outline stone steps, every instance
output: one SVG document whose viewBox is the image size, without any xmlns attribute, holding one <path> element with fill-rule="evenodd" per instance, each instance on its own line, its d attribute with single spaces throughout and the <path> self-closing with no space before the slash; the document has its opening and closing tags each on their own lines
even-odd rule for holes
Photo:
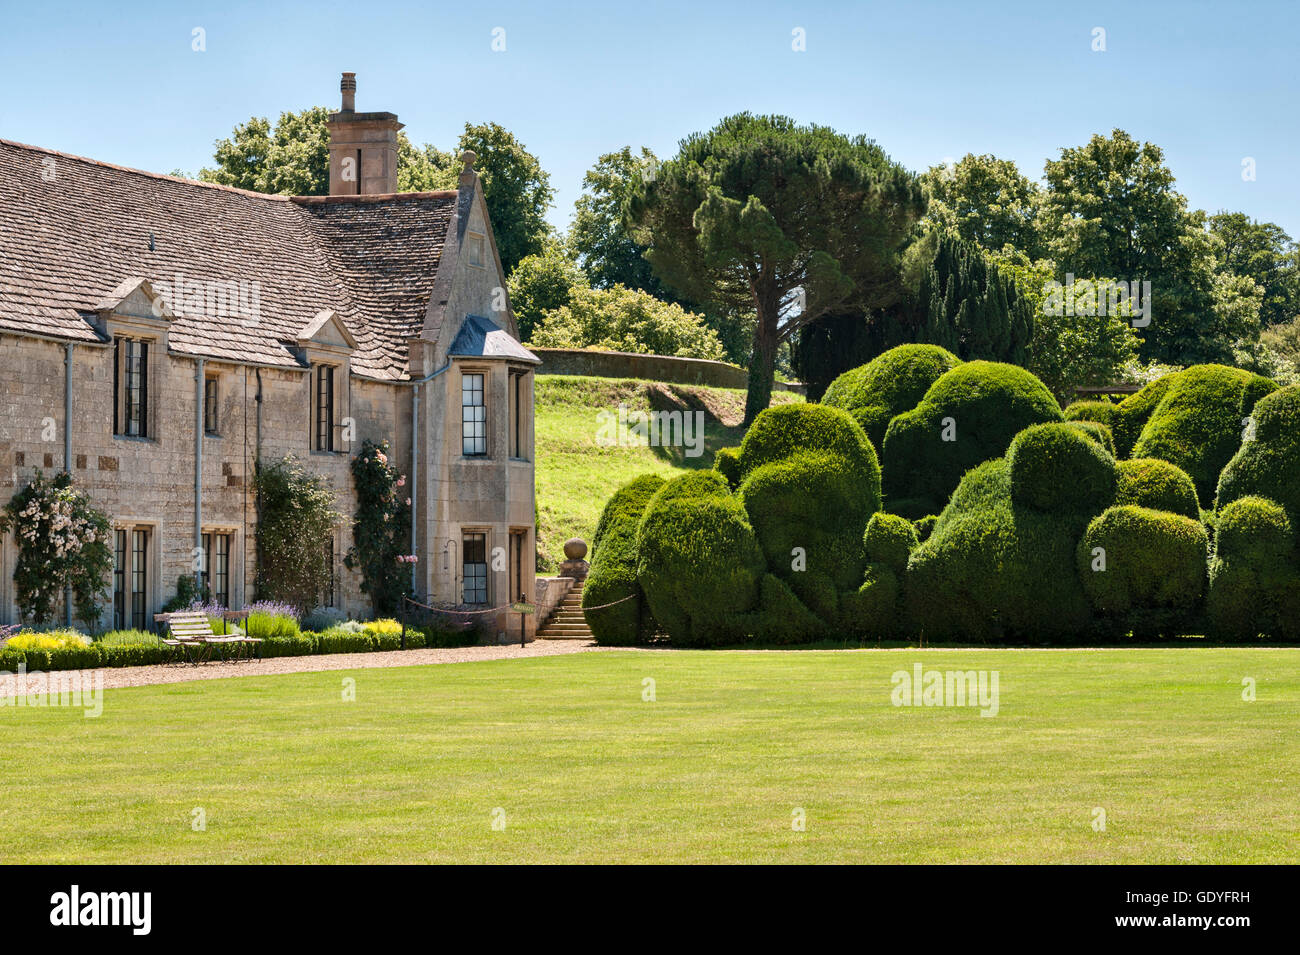
<svg viewBox="0 0 1300 955">
<path fill-rule="evenodd" d="M 566 596 L 558 606 L 549 620 L 537 633 L 537 639 L 560 640 L 592 640 L 592 635 L 581 608 L 583 585 L 580 581 Z"/>
</svg>

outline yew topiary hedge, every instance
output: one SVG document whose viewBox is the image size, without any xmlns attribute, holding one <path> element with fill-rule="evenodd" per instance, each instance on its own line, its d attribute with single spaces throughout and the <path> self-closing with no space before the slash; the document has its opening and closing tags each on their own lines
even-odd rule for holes
<svg viewBox="0 0 1300 955">
<path fill-rule="evenodd" d="M 913 518 L 940 511 L 966 471 L 984 461 L 1003 455 L 1016 433 L 1033 424 L 1063 420 L 1061 409 L 1047 387 L 1029 372 L 1016 366 L 975 360 L 958 366 L 939 378 L 916 407 L 895 417 L 889 424 L 883 443 L 883 486 L 888 510 Z"/>
<path fill-rule="evenodd" d="M 613 495 L 603 511 L 593 538 L 591 566 L 583 589 L 582 604 L 586 620 L 596 642 L 605 645 L 630 645 L 647 640 L 655 633 L 656 625 L 637 579 L 637 531 L 649 501 L 666 482 L 656 475 L 644 475 L 623 486 Z"/>
<path fill-rule="evenodd" d="M 1186 516 L 1130 505 L 1112 506 L 1091 521 L 1078 546 L 1076 560 L 1078 574 L 1102 625 L 1121 634 L 1131 631 L 1139 637 L 1179 633 L 1194 622 L 1205 587 L 1208 538 L 1203 524 Z"/>
<path fill-rule="evenodd" d="M 884 371 L 850 373 L 828 395 L 851 406 L 789 405 L 760 414 L 739 447 L 718 452 L 714 471 L 696 472 L 660 485 L 655 478 L 619 490 L 601 518 L 587 603 L 642 590 L 647 617 L 622 620 L 617 640 L 647 640 L 653 628 L 676 644 L 793 643 L 850 637 L 1067 643 L 1201 633 L 1224 640 L 1300 638 L 1300 385 L 1278 390 L 1268 379 L 1222 366 L 1199 366 L 1167 376 L 1120 403 L 1077 402 L 1063 414 L 1044 386 L 1025 370 L 990 362 L 961 363 L 941 373 L 918 400 L 889 420 L 880 459 L 863 428 L 861 408 L 897 408 L 911 399 L 898 383 L 910 353 L 894 350 Z M 1216 510 L 1205 510 L 1207 482 L 1218 490 Z"/>
<path fill-rule="evenodd" d="M 1115 499 L 1117 504 L 1132 505 L 1175 513 L 1196 520 L 1201 517 L 1195 485 L 1190 477 L 1175 465 L 1157 458 L 1140 458 L 1118 462 L 1119 481 Z"/>
<path fill-rule="evenodd" d="M 856 419 L 875 448 L 881 448 L 888 423 L 895 416 L 916 406 L 930 388 L 944 373 L 961 364 L 957 356 L 939 346 L 924 344 L 908 344 L 889 349 L 867 364 L 846 372 L 833 381 L 821 399 L 822 404 L 847 411 Z"/>
<path fill-rule="evenodd" d="M 1211 636 L 1228 641 L 1245 641 L 1262 634 L 1284 639 L 1300 639 L 1300 571 L 1297 567 L 1296 539 L 1292 523 L 1283 507 L 1267 498 L 1248 496 L 1236 499 L 1224 507 L 1219 516 L 1214 555 L 1210 562 L 1207 616 Z"/>
<path fill-rule="evenodd" d="M 704 470 L 672 479 L 657 491 L 647 504 L 636 535 L 637 577 L 654 618 L 676 644 L 700 646 L 735 642 L 747 636 L 746 614 L 756 606 L 765 564 L 758 541 L 742 505 L 719 473 Z"/>
</svg>

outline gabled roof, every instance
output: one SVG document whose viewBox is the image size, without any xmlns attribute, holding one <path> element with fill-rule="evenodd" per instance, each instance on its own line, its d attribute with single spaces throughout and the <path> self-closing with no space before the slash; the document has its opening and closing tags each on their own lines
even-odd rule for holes
<svg viewBox="0 0 1300 955">
<path fill-rule="evenodd" d="M 93 306 L 94 312 L 103 313 L 118 310 L 131 305 L 133 298 L 137 305 L 145 306 L 150 314 L 160 319 L 173 320 L 175 316 L 166 300 L 160 297 L 146 278 L 132 276 L 125 279 L 114 289 Z"/>
<path fill-rule="evenodd" d="M 213 358 L 299 368 L 293 347 L 303 329 L 325 309 L 333 309 L 358 345 L 351 359 L 354 372 L 386 380 L 407 375 L 408 339 L 420 334 L 458 195 L 455 191 L 377 196 L 294 198 L 268 195 L 159 175 L 0 140 L 0 330 L 91 342 L 104 340 L 96 325 L 98 307 L 143 279 L 166 299 L 175 315 L 168 336 L 171 350 Z M 230 297 L 252 308 L 214 309 L 209 304 Z"/>
<path fill-rule="evenodd" d="M 320 312 L 298 333 L 297 343 L 301 348 L 310 345 L 314 340 L 323 339 L 322 332 L 330 328 L 334 329 L 347 348 L 354 350 L 357 348 L 357 342 L 339 315 L 333 309 L 325 309 Z"/>
<path fill-rule="evenodd" d="M 471 357 L 518 360 L 541 364 L 541 360 L 493 322 L 481 316 L 469 315 L 464 320 L 453 341 L 448 353 L 452 357 Z"/>
</svg>

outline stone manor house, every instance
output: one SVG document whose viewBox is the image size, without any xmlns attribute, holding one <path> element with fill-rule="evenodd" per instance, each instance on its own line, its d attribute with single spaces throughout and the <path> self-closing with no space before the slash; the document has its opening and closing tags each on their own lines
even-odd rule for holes
<svg viewBox="0 0 1300 955">
<path fill-rule="evenodd" d="M 145 627 L 193 567 L 194 547 L 204 548 L 208 586 L 216 599 L 235 609 L 255 599 L 256 537 L 253 465 L 292 455 L 331 484 L 346 518 L 356 510 L 349 461 L 364 440 L 388 441 L 413 502 L 415 592 L 421 601 L 496 606 L 533 592 L 535 571 L 533 385 L 538 359 L 521 345 L 472 152 L 455 191 L 397 194 L 397 116 L 355 111 L 355 76 L 344 73 L 342 109 L 329 117 L 329 197 L 286 197 L 182 180 L 0 140 L 0 507 L 41 468 L 49 475 L 65 468 L 113 522 L 116 560 L 106 627 Z M 319 600 L 358 616 L 370 611 L 358 575 L 342 566 L 352 533 L 345 523 L 325 545 L 334 569 L 333 585 Z M 0 622 L 18 622 L 12 577 L 17 554 L 12 532 L 0 545 Z"/>
</svg>

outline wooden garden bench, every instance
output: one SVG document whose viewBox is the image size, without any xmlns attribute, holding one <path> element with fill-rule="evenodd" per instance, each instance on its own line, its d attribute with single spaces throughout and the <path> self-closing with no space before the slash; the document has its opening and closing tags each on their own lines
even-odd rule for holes
<svg viewBox="0 0 1300 955">
<path fill-rule="evenodd" d="M 246 648 L 251 659 L 252 648 L 262 640 L 244 635 L 214 635 L 207 614 L 200 611 L 188 611 L 157 615 L 155 619 L 166 623 L 169 635 L 160 641 L 166 645 L 181 647 L 190 663 L 196 664 L 210 658 L 214 648 L 223 645 L 233 645 L 236 649 L 236 660 L 239 651 Z"/>
</svg>

